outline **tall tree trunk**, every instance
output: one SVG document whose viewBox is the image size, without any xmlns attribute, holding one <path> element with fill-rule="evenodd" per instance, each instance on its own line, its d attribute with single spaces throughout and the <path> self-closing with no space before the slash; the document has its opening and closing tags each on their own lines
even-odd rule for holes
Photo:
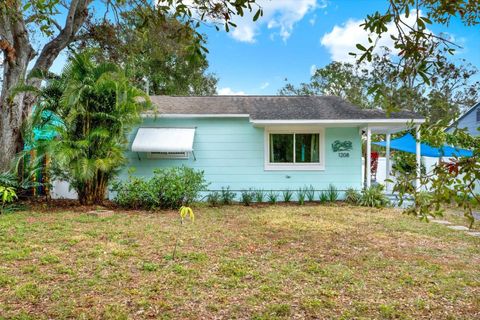
<svg viewBox="0 0 480 320">
<path fill-rule="evenodd" d="M 36 54 L 32 47 L 23 14 L 21 1 L 15 1 L 12 8 L 0 7 L 0 49 L 6 59 L 3 68 L 3 80 L 0 98 L 0 171 L 8 170 L 10 164 L 16 153 L 23 149 L 23 143 L 21 133 L 21 126 L 30 113 L 36 97 L 31 93 L 23 93 L 15 94 L 15 88 L 19 85 L 25 83 L 34 87 L 41 88 L 41 79 L 27 79 L 27 72 L 28 65 L 32 61 Z M 76 34 L 83 24 L 88 14 L 87 7 L 93 0 L 71 0 L 64 28 L 43 47 L 32 70 L 38 70 L 48 71 L 61 51 L 74 40 Z"/>
</svg>

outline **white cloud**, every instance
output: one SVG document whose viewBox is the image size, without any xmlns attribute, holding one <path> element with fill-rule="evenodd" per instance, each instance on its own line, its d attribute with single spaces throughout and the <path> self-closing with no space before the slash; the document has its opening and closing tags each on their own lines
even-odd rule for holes
<svg viewBox="0 0 480 320">
<path fill-rule="evenodd" d="M 270 83 L 268 82 L 264 82 L 266 83 L 263 83 L 260 87 L 261 90 L 266 89 L 268 86 L 269 88 Z"/>
<path fill-rule="evenodd" d="M 350 20 L 340 26 L 336 25 L 333 28 L 329 33 L 325 33 L 321 39 L 321 44 L 327 48 L 333 61 L 348 62 L 353 63 L 357 59 L 353 56 L 349 55 L 349 52 L 359 52 L 355 45 L 358 43 L 362 44 L 366 47 L 370 46 L 368 42 L 368 32 L 366 31 L 359 25 L 363 23 L 363 20 Z M 394 48 L 394 42 L 391 38 L 390 35 L 398 36 L 398 32 L 393 22 L 387 25 L 388 31 L 384 33 L 377 43 L 376 52 L 380 52 L 381 47 L 387 47 L 392 51 L 392 55 L 398 53 Z M 408 18 L 402 18 L 407 24 L 412 26 L 415 24 L 416 16 L 413 12 Z M 375 41 L 375 35 L 373 35 L 371 39 Z"/>
<path fill-rule="evenodd" d="M 322 0 L 258 0 L 257 3 L 263 8 L 263 15 L 255 23 L 252 19 L 255 12 L 246 12 L 244 17 L 236 17 L 232 20 L 238 25 L 230 33 L 233 38 L 239 41 L 253 43 L 259 32 L 260 27 L 264 25 L 274 33 L 279 34 L 281 38 L 285 41 L 289 38 L 293 30 L 294 26 L 298 21 L 302 20 L 307 13 L 318 7 L 323 8 L 326 6 L 326 1 Z"/>
<path fill-rule="evenodd" d="M 317 67 L 314 63 L 313 65 L 311 65 L 310 70 L 310 74 L 312 77 L 315 73 L 317 69 Z"/>
<path fill-rule="evenodd" d="M 218 95 L 245 95 L 245 92 L 243 91 L 235 91 L 228 87 L 223 87 L 225 88 L 220 88 L 218 91 Z"/>
</svg>

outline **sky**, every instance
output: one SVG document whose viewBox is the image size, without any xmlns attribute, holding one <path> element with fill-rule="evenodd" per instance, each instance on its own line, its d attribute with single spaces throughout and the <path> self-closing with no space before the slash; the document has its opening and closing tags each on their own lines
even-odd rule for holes
<svg viewBox="0 0 480 320">
<path fill-rule="evenodd" d="M 262 95 L 277 94 L 278 90 L 286 84 L 285 79 L 294 84 L 309 81 L 313 69 L 322 67 L 334 60 L 339 61 L 352 62 L 354 58 L 347 53 L 356 51 L 355 45 L 360 42 L 367 43 L 367 34 L 359 26 L 367 15 L 379 10 L 384 10 L 387 0 L 259 0 L 264 10 L 264 16 L 254 23 L 249 16 L 234 19 L 238 26 L 233 32 L 218 31 L 210 27 L 203 27 L 202 31 L 207 35 L 208 39 L 210 70 L 219 77 L 218 90 L 219 94 L 257 94 Z M 436 33 L 446 33 L 461 47 L 453 59 L 466 59 L 480 69 L 480 27 L 467 27 L 457 20 L 453 20 L 449 26 L 434 25 L 429 29 Z M 392 44 L 386 38 L 381 44 L 387 46 Z"/>
<path fill-rule="evenodd" d="M 359 26 L 366 16 L 378 10 L 383 11 L 387 4 L 387 0 L 258 0 L 264 11 L 264 16 L 255 22 L 252 21 L 252 13 L 242 17 L 235 17 L 234 22 L 239 26 L 227 33 L 223 30 L 217 31 L 214 27 L 206 25 L 199 30 L 207 36 L 208 59 L 210 64 L 209 72 L 214 73 L 219 79 L 218 94 L 243 94 L 268 95 L 277 94 L 279 89 L 286 84 L 285 80 L 296 85 L 302 82 L 308 82 L 315 68 L 322 67 L 333 61 L 354 62 L 353 57 L 347 54 L 354 51 L 357 43 L 367 43 L 367 33 Z M 435 33 L 445 33 L 461 47 L 453 59 L 465 59 L 480 69 L 480 27 L 466 27 L 459 21 L 454 19 L 449 26 L 435 25 L 428 28 Z M 65 62 L 65 56 L 60 56 L 51 70 L 59 73 Z M 392 45 L 391 40 L 386 37 L 380 44 L 388 47 Z"/>
</svg>

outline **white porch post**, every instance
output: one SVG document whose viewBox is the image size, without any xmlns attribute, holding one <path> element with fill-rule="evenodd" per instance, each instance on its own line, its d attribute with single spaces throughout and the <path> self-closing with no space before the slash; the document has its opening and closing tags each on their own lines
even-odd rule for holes
<svg viewBox="0 0 480 320">
<path fill-rule="evenodd" d="M 366 159 L 366 186 L 368 189 L 371 185 L 371 128 L 369 127 L 367 127 L 367 132 Z"/>
<path fill-rule="evenodd" d="M 386 135 L 386 179 L 388 180 L 390 177 L 390 149 L 391 135 L 392 134 L 388 133 Z M 385 187 L 386 191 L 389 191 L 389 182 L 387 181 L 385 181 Z"/>
<path fill-rule="evenodd" d="M 418 191 L 420 187 L 421 164 L 421 153 L 420 134 L 420 127 L 418 126 L 416 126 L 416 187 Z"/>
</svg>

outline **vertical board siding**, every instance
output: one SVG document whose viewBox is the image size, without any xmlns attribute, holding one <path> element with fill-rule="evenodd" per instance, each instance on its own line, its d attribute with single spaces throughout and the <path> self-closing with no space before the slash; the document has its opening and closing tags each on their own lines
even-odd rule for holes
<svg viewBox="0 0 480 320">
<path fill-rule="evenodd" d="M 480 131 L 478 130 L 480 126 L 480 124 L 477 120 L 477 111 L 480 107 L 480 104 L 477 104 L 476 108 L 470 112 L 458 122 L 457 128 L 462 129 L 466 128 L 469 134 L 473 136 L 478 136 L 480 135 Z"/>
<path fill-rule="evenodd" d="M 146 154 L 127 152 L 129 165 L 122 170 L 121 178 L 126 178 L 129 166 L 136 168 L 135 175 L 148 177 L 156 168 L 161 168 L 184 165 L 204 171 L 206 180 L 210 183 L 209 190 L 218 190 L 228 186 L 233 190 L 261 189 L 268 190 L 293 190 L 312 185 L 317 190 L 326 189 L 331 182 L 339 189 L 345 189 L 349 187 L 361 189 L 361 140 L 358 128 L 325 128 L 325 171 L 264 171 L 264 129 L 255 127 L 245 118 L 198 118 L 166 119 L 144 119 L 142 127 L 196 127 L 194 146 L 195 160 L 191 157 L 185 160 L 148 159 Z M 332 143 L 336 140 L 352 140 L 353 148 L 348 158 L 341 158 L 332 151 Z M 136 133 L 136 128 L 129 136 L 130 146 Z"/>
</svg>

